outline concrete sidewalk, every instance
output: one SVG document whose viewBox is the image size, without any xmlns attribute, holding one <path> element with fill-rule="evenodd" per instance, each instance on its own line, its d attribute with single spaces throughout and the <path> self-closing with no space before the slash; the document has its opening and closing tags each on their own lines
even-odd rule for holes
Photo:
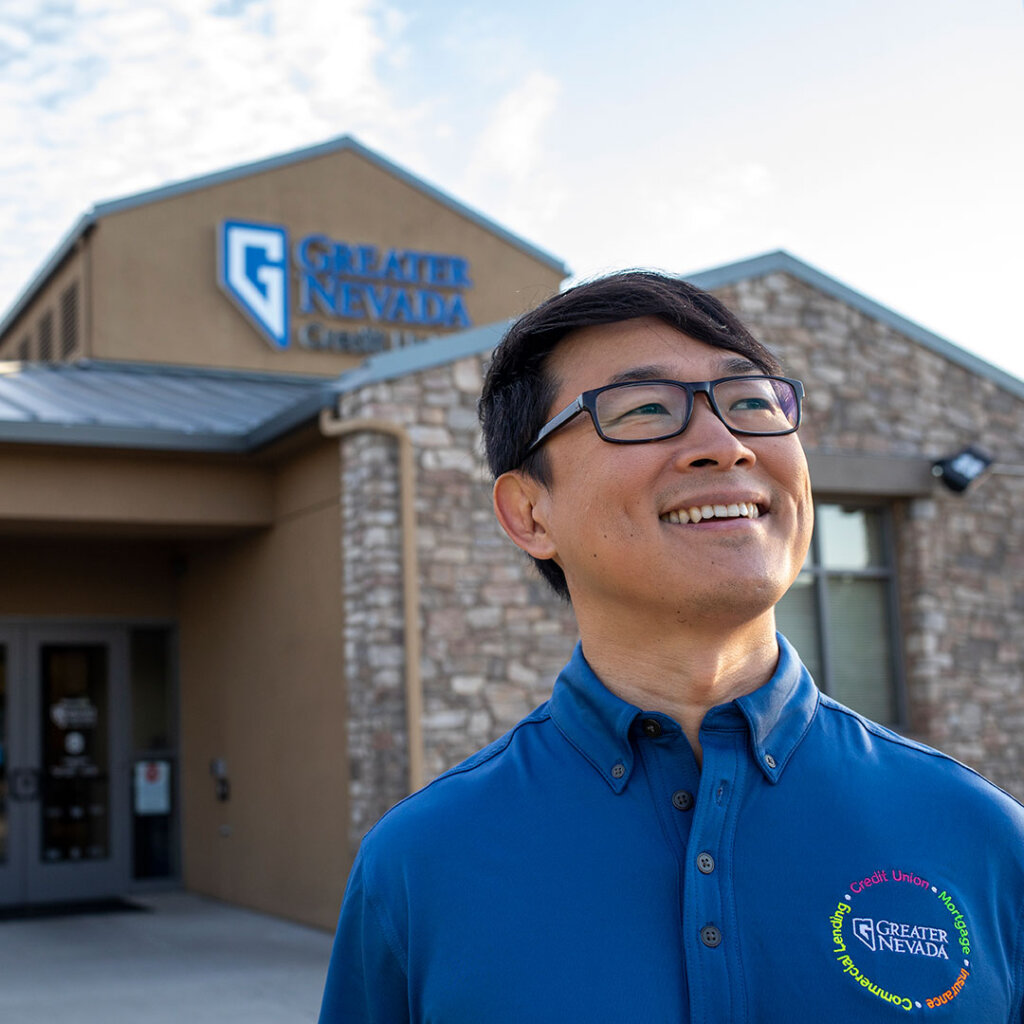
<svg viewBox="0 0 1024 1024">
<path fill-rule="evenodd" d="M 124 912 L 0 922 L 0 1020 L 5 1024 L 196 1024 L 307 1024 L 316 1020 L 331 944 L 330 934 L 183 893 L 138 897 L 152 912 Z"/>
</svg>

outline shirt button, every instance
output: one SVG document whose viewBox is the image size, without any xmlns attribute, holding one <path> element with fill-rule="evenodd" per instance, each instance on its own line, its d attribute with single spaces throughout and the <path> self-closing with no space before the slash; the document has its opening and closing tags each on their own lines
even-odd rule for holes
<svg viewBox="0 0 1024 1024">
<path fill-rule="evenodd" d="M 658 738 L 662 733 L 662 726 L 656 719 L 648 718 L 643 720 L 642 725 L 642 729 L 645 735 L 652 738 Z"/>
<path fill-rule="evenodd" d="M 700 932 L 701 941 L 709 948 L 717 947 L 722 942 L 722 936 L 720 931 L 715 925 L 704 925 Z"/>
<path fill-rule="evenodd" d="M 771 769 L 776 769 L 776 761 L 772 755 L 766 754 L 764 759 L 767 766 Z"/>
<path fill-rule="evenodd" d="M 686 811 L 692 808 L 694 801 L 692 794 L 685 790 L 678 790 L 672 794 L 672 801 L 675 808 L 681 811 Z"/>
<path fill-rule="evenodd" d="M 697 858 L 697 865 L 700 872 L 704 874 L 711 874 L 715 869 L 715 861 L 711 854 L 702 851 Z"/>
<path fill-rule="evenodd" d="M 617 763 L 612 767 L 611 774 L 616 779 L 621 779 L 625 774 L 625 766 L 621 763 Z"/>
</svg>

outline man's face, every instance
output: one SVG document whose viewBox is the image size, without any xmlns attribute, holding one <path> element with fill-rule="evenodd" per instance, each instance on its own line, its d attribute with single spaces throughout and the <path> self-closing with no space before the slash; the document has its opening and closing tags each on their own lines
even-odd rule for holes
<svg viewBox="0 0 1024 1024">
<path fill-rule="evenodd" d="M 615 445 L 600 440 L 587 414 L 581 414 L 545 442 L 551 482 L 540 490 L 535 513 L 566 576 L 575 610 L 669 612 L 681 623 L 708 618 L 748 621 L 772 608 L 796 577 L 810 542 L 813 512 L 806 461 L 797 436 L 763 437 L 733 435 L 711 410 L 705 395 L 697 395 L 689 424 L 680 436 L 639 445 Z M 738 353 L 709 346 L 684 335 L 656 319 L 647 318 L 582 329 L 565 337 L 545 365 L 557 389 L 549 415 L 563 408 L 581 392 L 611 383 L 625 374 L 684 381 L 708 380 L 735 374 Z M 701 518 L 700 522 L 673 522 L 669 514 L 684 509 L 747 504 L 748 516 Z M 756 518 L 748 514 L 752 503 L 759 510 Z"/>
</svg>

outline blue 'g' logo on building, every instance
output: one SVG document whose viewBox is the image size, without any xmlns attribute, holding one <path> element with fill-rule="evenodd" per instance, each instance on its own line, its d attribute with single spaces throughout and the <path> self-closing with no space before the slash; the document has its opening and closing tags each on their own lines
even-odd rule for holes
<svg viewBox="0 0 1024 1024">
<path fill-rule="evenodd" d="M 220 285 L 276 350 L 287 348 L 289 340 L 288 259 L 287 233 L 284 228 L 249 222 L 226 220 L 221 225 L 218 245 Z"/>
</svg>

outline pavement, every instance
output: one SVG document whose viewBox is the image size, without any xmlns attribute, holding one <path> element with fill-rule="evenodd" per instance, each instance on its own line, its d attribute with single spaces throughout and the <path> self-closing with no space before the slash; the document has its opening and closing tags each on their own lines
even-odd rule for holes
<svg viewBox="0 0 1024 1024">
<path fill-rule="evenodd" d="M 328 933 L 185 893 L 165 893 L 132 899 L 148 910 L 0 921 L 0 1020 L 5 1024 L 231 1024 L 309 1024 L 316 1021 L 332 940 Z"/>
</svg>

